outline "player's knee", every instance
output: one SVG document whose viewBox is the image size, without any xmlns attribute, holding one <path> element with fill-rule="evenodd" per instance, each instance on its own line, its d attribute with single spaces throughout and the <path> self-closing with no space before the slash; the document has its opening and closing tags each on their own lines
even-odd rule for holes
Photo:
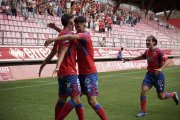
<svg viewBox="0 0 180 120">
<path fill-rule="evenodd" d="M 96 99 L 88 99 L 88 103 L 92 106 L 94 107 L 97 103 Z"/>
<path fill-rule="evenodd" d="M 73 98 L 73 100 L 76 104 L 80 104 L 81 102 L 81 101 L 80 97 L 77 97 Z"/>
<path fill-rule="evenodd" d="M 147 90 L 143 89 L 142 88 L 141 93 L 142 95 L 146 95 Z"/>
<path fill-rule="evenodd" d="M 158 96 L 159 100 L 164 100 L 164 96 L 162 95 L 160 95 Z"/>
</svg>

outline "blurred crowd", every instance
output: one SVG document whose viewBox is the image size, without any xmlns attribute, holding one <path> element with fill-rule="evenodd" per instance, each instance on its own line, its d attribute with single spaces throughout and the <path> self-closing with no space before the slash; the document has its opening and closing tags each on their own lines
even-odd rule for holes
<svg viewBox="0 0 180 120">
<path fill-rule="evenodd" d="M 132 26 L 136 25 L 140 21 L 141 17 L 136 11 L 131 11 L 123 9 L 109 2 L 105 3 L 91 0 L 2 0 L 0 1 L 2 12 L 3 13 L 7 15 L 19 16 L 23 16 L 26 20 L 30 17 L 34 16 L 34 14 L 45 15 L 56 16 L 61 17 L 64 13 L 68 13 L 73 15 L 75 17 L 81 15 L 85 16 L 87 19 L 87 26 L 92 30 L 98 31 L 100 32 L 104 32 L 108 31 L 111 32 L 113 23 L 114 24 L 121 25 L 129 24 Z"/>
</svg>

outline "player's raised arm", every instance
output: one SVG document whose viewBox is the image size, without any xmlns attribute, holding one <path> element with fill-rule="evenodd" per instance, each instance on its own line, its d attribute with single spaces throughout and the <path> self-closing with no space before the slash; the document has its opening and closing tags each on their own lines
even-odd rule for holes
<svg viewBox="0 0 180 120">
<path fill-rule="evenodd" d="M 67 34 L 69 35 L 65 35 L 54 38 L 46 40 L 44 46 L 46 47 L 53 42 L 61 40 L 70 40 L 79 39 L 81 38 L 77 35 Z"/>
<path fill-rule="evenodd" d="M 50 23 L 48 24 L 47 25 L 47 26 L 57 31 L 57 32 L 61 32 L 63 30 L 54 24 L 56 23 Z"/>
</svg>

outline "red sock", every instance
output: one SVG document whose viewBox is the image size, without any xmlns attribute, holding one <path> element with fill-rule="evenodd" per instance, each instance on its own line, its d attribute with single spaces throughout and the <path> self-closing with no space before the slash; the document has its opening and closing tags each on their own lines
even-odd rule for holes
<svg viewBox="0 0 180 120">
<path fill-rule="evenodd" d="M 77 115 L 78 115 L 79 120 L 84 120 L 84 109 L 81 103 L 79 104 L 75 107 Z"/>
<path fill-rule="evenodd" d="M 55 107 L 55 120 L 63 107 L 65 103 L 58 101 Z"/>
<path fill-rule="evenodd" d="M 165 99 L 173 98 L 174 97 L 174 93 L 165 93 Z"/>
<path fill-rule="evenodd" d="M 98 115 L 101 119 L 102 120 L 108 120 L 107 116 L 102 106 L 98 103 L 95 107 L 94 109 Z"/>
<path fill-rule="evenodd" d="M 56 120 L 63 120 L 71 111 L 76 105 L 76 103 L 72 100 L 69 101 L 65 104 L 61 110 L 61 111 L 58 116 Z"/>
<path fill-rule="evenodd" d="M 142 112 L 146 112 L 146 96 L 141 96 L 140 98 L 141 104 L 140 102 L 141 106 L 141 110 Z"/>
</svg>

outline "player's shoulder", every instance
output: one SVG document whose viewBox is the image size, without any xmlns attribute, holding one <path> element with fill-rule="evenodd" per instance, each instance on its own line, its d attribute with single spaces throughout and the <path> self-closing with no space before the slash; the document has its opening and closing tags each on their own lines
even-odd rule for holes
<svg viewBox="0 0 180 120">
<path fill-rule="evenodd" d="M 162 50 L 158 48 L 155 48 L 154 50 L 159 53 L 162 53 Z"/>
<path fill-rule="evenodd" d="M 60 35 L 71 34 L 71 31 L 64 29 L 58 34 Z"/>
</svg>

